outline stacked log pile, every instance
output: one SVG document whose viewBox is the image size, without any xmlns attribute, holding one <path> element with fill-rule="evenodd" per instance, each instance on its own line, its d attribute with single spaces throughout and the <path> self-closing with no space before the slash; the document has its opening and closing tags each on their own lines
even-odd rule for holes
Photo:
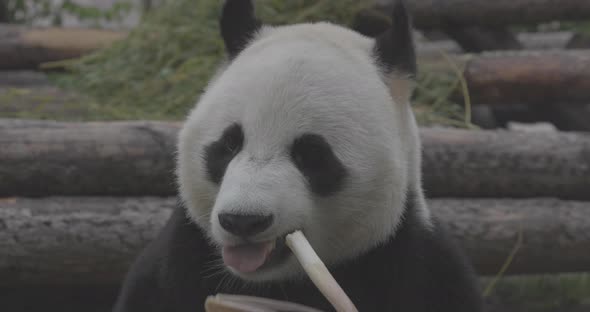
<svg viewBox="0 0 590 312">
<path fill-rule="evenodd" d="M 457 43 L 443 48 L 459 66 L 466 81 L 474 110 L 487 109 L 492 112 L 491 128 L 504 127 L 508 121 L 549 121 L 562 131 L 526 132 L 491 129 L 478 131 L 434 128 L 422 128 L 424 184 L 432 213 L 444 223 L 465 249 L 481 275 L 495 275 L 518 243 L 519 248 L 506 274 L 590 272 L 590 90 L 590 46 L 580 43 L 579 34 L 517 36 L 506 30 L 508 25 L 541 23 L 556 20 L 582 20 L 590 17 L 590 1 L 564 0 L 557 5 L 551 0 L 490 1 L 486 0 L 416 0 L 407 2 L 417 29 L 424 32 L 438 30 Z M 175 122 L 64 122 L 0 119 L 0 293 L 24 299 L 30 293 L 53 297 L 64 289 L 102 293 L 101 301 L 110 300 L 123 275 L 139 250 L 155 237 L 176 205 L 174 162 L 176 136 L 182 124 Z M 62 94 L 37 72 L 14 72 L 5 70 L 38 70 L 43 63 L 78 57 L 124 38 L 123 32 L 52 28 L 38 29 L 0 25 L 0 79 L 0 95 L 6 86 L 28 86 L 33 94 Z M 449 71 L 449 65 L 437 54 L 442 44 L 420 41 L 418 45 L 420 61 L 434 70 Z M 0 115 L 37 106 L 27 98 L 0 105 Z M 48 110 L 60 111 L 67 96 L 64 92 Z M 461 103 L 463 96 L 458 89 L 453 98 Z M 380 5 L 386 7 L 390 0 L 379 0 Z M 84 114 L 88 112 L 70 111 L 66 114 Z M 17 308 L 21 299 L 13 299 Z"/>
<path fill-rule="evenodd" d="M 156 235 L 175 205 L 174 156 L 176 137 L 180 124 L 161 122 L 116 122 L 66 123 L 42 121 L 2 120 L 0 124 L 0 209 L 0 243 L 0 286 L 27 284 L 94 284 L 117 283 L 138 251 Z M 493 274 L 499 269 L 512 248 L 519 234 L 524 235 L 524 243 L 509 272 L 514 273 L 530 273 L 590 270 L 590 165 L 590 135 L 582 133 L 518 133 L 507 131 L 478 131 L 443 129 L 421 129 L 424 146 L 424 180 L 433 213 L 447 224 L 469 253 L 481 274 Z"/>
<path fill-rule="evenodd" d="M 563 131 L 590 131 L 590 125 L 587 121 L 590 115 L 590 50 L 582 49 L 570 50 L 551 49 L 547 50 L 532 50 L 491 52 L 474 55 L 453 54 L 453 60 L 461 67 L 475 111 L 485 110 L 492 111 L 490 121 L 481 121 L 478 115 L 474 116 L 475 123 L 486 128 L 505 127 L 510 120 L 529 122 L 549 121 Z M 125 37 L 123 33 L 82 30 L 65 30 L 53 29 L 37 30 L 0 26 L 0 37 L 3 34 L 10 39 L 0 44 L 0 69 L 36 69 L 46 62 L 78 56 Z M 42 111 L 51 116 L 56 115 L 62 110 L 67 115 L 88 116 L 92 112 L 79 108 L 72 108 L 66 104 L 77 100 L 76 96 L 47 85 L 41 86 L 36 85 L 43 79 L 31 74 L 24 75 L 20 72 L 8 72 L 0 74 L 0 82 L 18 86 L 36 86 L 10 103 L 0 103 L 0 113 L 7 113 L 16 116 L 15 111 L 26 109 Z M 440 54 L 427 45 L 418 43 L 422 67 L 435 68 L 446 71 L 452 70 L 448 63 L 440 59 Z M 458 102 L 463 100 L 463 91 L 458 89 L 453 96 Z M 14 97 L 5 95 L 7 88 L 0 88 L 1 98 Z M 78 41 L 78 37 L 91 38 L 86 41 Z M 39 98 L 49 99 L 40 104 Z"/>
</svg>

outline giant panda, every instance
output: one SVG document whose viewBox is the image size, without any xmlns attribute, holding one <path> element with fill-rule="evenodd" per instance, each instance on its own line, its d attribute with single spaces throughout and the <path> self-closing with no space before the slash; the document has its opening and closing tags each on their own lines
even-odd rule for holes
<svg viewBox="0 0 590 312">
<path fill-rule="evenodd" d="M 295 230 L 301 230 L 339 283 L 360 311 L 481 311 L 481 301 L 474 271 L 464 255 L 429 212 L 421 184 L 421 145 L 410 102 L 416 69 L 416 61 L 409 16 L 401 0 L 393 7 L 391 27 L 374 38 L 365 36 L 361 32 L 329 23 L 310 23 L 282 26 L 267 26 L 256 19 L 252 0 L 226 0 L 223 5 L 220 27 L 227 54 L 227 58 L 185 121 L 178 137 L 177 170 L 179 205 L 157 238 L 147 246 L 132 266 L 125 279 L 114 308 L 115 312 L 186 311 L 203 311 L 206 297 L 219 293 L 252 295 L 295 302 L 326 311 L 334 310 L 305 274 L 295 257 L 285 245 L 285 235 Z"/>
</svg>

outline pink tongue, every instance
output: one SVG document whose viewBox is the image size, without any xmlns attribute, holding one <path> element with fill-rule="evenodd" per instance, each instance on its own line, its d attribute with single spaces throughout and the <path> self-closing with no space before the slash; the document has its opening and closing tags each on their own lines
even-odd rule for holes
<svg viewBox="0 0 590 312">
<path fill-rule="evenodd" d="M 223 260 L 226 265 L 242 273 L 249 273 L 254 271 L 263 265 L 272 250 L 272 242 L 268 242 L 236 246 L 223 246 L 222 253 Z"/>
</svg>

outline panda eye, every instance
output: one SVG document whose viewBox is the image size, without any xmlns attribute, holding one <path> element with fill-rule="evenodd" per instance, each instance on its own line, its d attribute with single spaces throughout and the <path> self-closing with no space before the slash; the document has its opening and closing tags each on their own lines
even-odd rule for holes
<svg viewBox="0 0 590 312">
<path fill-rule="evenodd" d="M 239 124 L 233 124 L 224 130 L 224 132 L 218 140 L 211 143 L 204 150 L 205 154 L 204 157 L 208 176 L 211 181 L 217 184 L 221 183 L 227 167 L 233 158 L 241 151 L 244 141 L 244 136 L 242 128 Z"/>
<path fill-rule="evenodd" d="M 346 169 L 342 163 L 333 152 L 332 148 L 322 136 L 314 134 L 305 134 L 294 140 L 291 149 L 291 157 L 293 162 L 306 178 L 311 190 L 315 193 L 321 196 L 327 196 L 339 190 L 342 186 L 345 178 L 347 174 Z"/>
<path fill-rule="evenodd" d="M 242 142 L 242 138 L 241 137 L 237 137 L 234 135 L 228 134 L 227 136 L 222 138 L 223 144 L 224 147 L 227 152 L 233 155 L 237 154 L 237 153 L 241 147 Z"/>
</svg>

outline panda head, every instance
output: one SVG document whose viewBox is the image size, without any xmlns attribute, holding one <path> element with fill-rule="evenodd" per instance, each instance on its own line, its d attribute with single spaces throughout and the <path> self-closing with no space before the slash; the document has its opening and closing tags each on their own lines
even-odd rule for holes
<svg viewBox="0 0 590 312">
<path fill-rule="evenodd" d="M 358 32 L 328 23 L 301 24 L 277 27 L 265 26 L 256 20 L 251 0 L 226 0 L 221 19 L 221 31 L 228 55 L 228 62 L 216 75 L 189 116 L 180 133 L 177 170 L 180 194 L 190 216 L 203 230 L 222 256 L 223 267 L 246 281 L 270 281 L 298 277 L 303 272 L 295 258 L 285 246 L 284 236 L 295 230 L 302 230 L 319 255 L 329 266 L 355 258 L 391 237 L 400 221 L 407 191 L 418 183 L 418 147 L 415 121 L 408 104 L 416 65 L 408 16 L 401 2 L 394 9 L 391 28 L 375 39 L 363 36 Z"/>
</svg>

